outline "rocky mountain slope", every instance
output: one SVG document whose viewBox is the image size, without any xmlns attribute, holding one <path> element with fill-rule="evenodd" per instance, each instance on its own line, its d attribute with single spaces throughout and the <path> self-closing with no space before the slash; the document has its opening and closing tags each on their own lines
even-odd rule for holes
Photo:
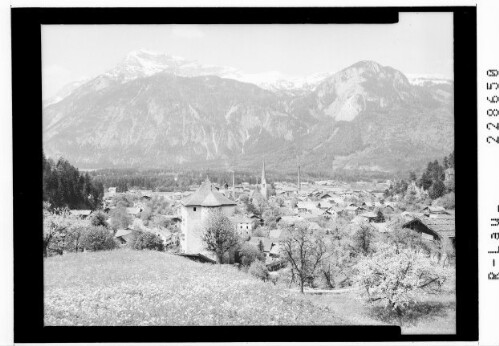
<svg viewBox="0 0 499 346">
<path fill-rule="evenodd" d="M 44 108 L 44 148 L 48 156 L 63 156 L 81 168 L 122 167 L 195 167 L 255 169 L 265 156 L 269 169 L 294 170 L 298 160 L 305 169 L 329 171 L 341 169 L 394 172 L 416 169 L 428 161 L 448 154 L 453 149 L 453 82 L 413 84 L 400 71 L 371 61 L 361 61 L 334 74 L 325 74 L 315 79 L 313 85 L 296 83 L 287 88 L 264 87 L 227 77 L 241 75 L 236 69 L 204 65 L 179 58 L 137 52 L 130 55 L 116 68 L 81 85 L 60 101 Z"/>
</svg>

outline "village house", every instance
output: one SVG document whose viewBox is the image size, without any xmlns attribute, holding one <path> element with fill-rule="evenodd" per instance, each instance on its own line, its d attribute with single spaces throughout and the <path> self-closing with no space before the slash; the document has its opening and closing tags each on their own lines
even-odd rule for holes
<svg viewBox="0 0 499 346">
<path fill-rule="evenodd" d="M 253 224 L 261 224 L 259 225 L 263 226 L 264 222 L 263 218 L 262 218 L 255 214 L 251 213 L 247 215 L 248 218 L 252 220 Z"/>
<path fill-rule="evenodd" d="M 73 216 L 75 216 L 82 219 L 86 219 L 91 213 L 93 211 L 89 210 L 70 210 L 70 214 Z"/>
<path fill-rule="evenodd" d="M 359 215 L 361 217 L 366 221 L 370 223 L 375 221 L 377 219 L 378 215 L 376 213 L 372 212 L 366 212 Z"/>
<path fill-rule="evenodd" d="M 366 201 L 362 203 L 362 207 L 363 207 L 369 210 L 373 210 L 375 206 L 374 202 Z"/>
<path fill-rule="evenodd" d="M 318 203 L 317 207 L 323 209 L 327 210 L 328 209 L 337 206 L 337 202 L 336 204 L 333 200 L 322 200 Z"/>
<path fill-rule="evenodd" d="M 452 243 L 455 247 L 455 221 L 454 217 L 447 217 L 433 218 L 425 217 L 423 218 L 416 218 L 403 224 L 402 227 L 411 229 L 421 233 L 423 238 L 431 240 L 441 240 L 447 237 Z"/>
<path fill-rule="evenodd" d="M 317 208 L 318 203 L 317 202 L 309 201 L 300 201 L 298 202 L 297 203 L 297 208 L 298 212 L 302 212 L 303 213 L 315 211 L 319 210 L 318 206 Z"/>
<path fill-rule="evenodd" d="M 247 239 L 248 238 L 252 235 L 253 227 L 253 219 L 247 217 L 241 216 L 234 216 L 230 218 L 231 222 L 234 224 L 237 234 L 243 238 Z"/>
<path fill-rule="evenodd" d="M 388 203 L 385 203 L 382 208 L 378 209 L 384 214 L 390 214 L 394 212 L 395 210 L 395 209 L 392 204 Z"/>
<path fill-rule="evenodd" d="M 265 256 L 267 259 L 270 255 L 270 251 L 272 247 L 273 243 L 271 239 L 264 237 L 251 237 L 251 238 L 248 242 L 252 245 L 256 247 L 257 249 L 261 249 Z"/>
<path fill-rule="evenodd" d="M 119 243 L 123 245 L 127 244 L 127 243 L 133 239 L 133 231 L 130 229 L 118 229 L 115 234 L 114 236 Z"/>
<path fill-rule="evenodd" d="M 215 259 L 215 255 L 206 250 L 205 245 L 202 240 L 203 229 L 211 211 L 218 209 L 222 211 L 227 217 L 233 216 L 236 208 L 236 203 L 218 192 L 213 186 L 208 178 L 199 188 L 196 192 L 186 199 L 182 201 L 181 213 L 182 217 L 181 234 L 181 248 L 183 253 L 188 254 L 202 254 L 207 257 Z"/>
<path fill-rule="evenodd" d="M 131 215 L 135 217 L 139 217 L 137 216 L 142 212 L 143 208 L 141 207 L 127 207 L 126 210 L 127 214 Z"/>
<path fill-rule="evenodd" d="M 180 215 L 162 215 L 162 217 L 163 217 L 169 221 L 169 224 L 175 228 L 179 228 L 181 227 L 182 219 Z"/>
<path fill-rule="evenodd" d="M 279 224 L 285 224 L 291 226 L 292 226 L 300 222 L 306 221 L 305 220 L 303 217 L 299 216 L 290 215 L 288 216 L 282 216 L 280 222 L 279 220 Z"/>
<path fill-rule="evenodd" d="M 323 214 L 323 217 L 327 219 L 336 219 L 338 216 L 338 211 L 335 206 L 330 208 L 326 209 Z"/>
<path fill-rule="evenodd" d="M 365 208 L 356 206 L 352 204 L 343 209 L 343 213 L 346 215 L 353 216 L 357 215 L 362 212 L 365 211 Z"/>
<path fill-rule="evenodd" d="M 426 206 L 422 211 L 426 216 L 433 217 L 439 215 L 450 215 L 450 214 L 444 207 L 440 207 L 436 206 L 435 207 L 431 206 Z"/>
</svg>

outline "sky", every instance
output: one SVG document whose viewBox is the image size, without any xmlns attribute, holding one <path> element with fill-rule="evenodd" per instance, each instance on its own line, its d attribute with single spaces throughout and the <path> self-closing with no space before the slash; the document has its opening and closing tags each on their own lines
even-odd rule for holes
<svg viewBox="0 0 499 346">
<path fill-rule="evenodd" d="M 129 25 L 42 25 L 42 71 L 44 99 L 52 96 L 65 85 L 73 81 L 96 76 L 114 67 L 131 51 L 142 49 L 166 53 L 209 64 L 234 67 L 247 73 L 278 71 L 286 75 L 301 77 L 322 72 L 336 72 L 361 60 L 371 60 L 397 69 L 408 75 L 430 75 L 453 79 L 453 21 L 451 13 L 401 13 L 397 24 L 356 24 L 342 25 L 334 24 L 250 25 Z"/>
</svg>

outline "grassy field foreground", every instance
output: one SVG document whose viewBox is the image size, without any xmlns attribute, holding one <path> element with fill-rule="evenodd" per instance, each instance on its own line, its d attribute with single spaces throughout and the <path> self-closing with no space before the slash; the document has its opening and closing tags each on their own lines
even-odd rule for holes
<svg viewBox="0 0 499 346">
<path fill-rule="evenodd" d="M 262 282 L 232 267 L 196 263 L 178 256 L 152 251 L 135 251 L 122 249 L 108 252 L 70 254 L 44 259 L 45 287 L 45 325 L 76 325 L 89 326 L 118 325 L 122 326 L 143 325 L 322 325 L 349 324 L 337 316 L 331 307 L 320 307 L 314 304 L 306 297 Z"/>
</svg>

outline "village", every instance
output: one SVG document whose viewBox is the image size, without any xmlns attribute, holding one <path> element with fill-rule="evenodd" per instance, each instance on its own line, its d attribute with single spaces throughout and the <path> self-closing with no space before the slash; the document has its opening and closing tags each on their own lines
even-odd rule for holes
<svg viewBox="0 0 499 346">
<path fill-rule="evenodd" d="M 116 229 L 113 237 L 123 246 L 133 239 L 135 231 L 150 232 L 160 237 L 166 248 L 173 249 L 176 253 L 198 261 L 215 263 L 216 259 L 201 240 L 204 226 L 210 210 L 219 209 L 229 218 L 242 243 L 246 242 L 261 250 L 265 257 L 265 264 L 269 270 L 279 269 L 283 264 L 282 253 L 282 242 L 286 237 L 288 228 L 298 224 L 304 224 L 310 230 L 326 230 L 331 223 L 340 220 L 348 227 L 367 225 L 377 234 L 387 234 L 393 231 L 393 222 L 402 220 L 402 227 L 416 231 L 424 239 L 438 243 L 447 242 L 455 246 L 455 210 L 429 204 L 409 205 L 400 195 L 387 198 L 385 194 L 392 182 L 388 181 L 381 183 L 359 182 L 352 184 L 330 180 L 312 182 L 308 181 L 301 182 L 298 170 L 297 183 L 279 182 L 267 183 L 265 163 L 263 163 L 259 184 L 253 185 L 246 183 L 220 186 L 210 182 L 209 177 L 199 186 L 193 186 L 187 191 L 163 192 L 133 189 L 123 193 L 116 192 L 116 187 L 109 187 L 104 197 L 103 211 L 110 216 L 117 207 L 116 201 L 125 196 L 133 203 L 124 209 L 130 218 L 127 227 Z M 150 201 L 159 201 L 168 207 L 164 214 L 160 214 L 161 218 L 168 220 L 167 227 L 149 226 L 144 221 L 151 218 Z M 418 200 L 424 200 L 425 191 L 413 182 L 406 190 Z M 454 168 L 448 168 L 445 172 L 445 182 L 454 181 Z M 71 213 L 83 218 L 91 214 L 91 210 L 75 210 Z M 235 257 L 233 253 L 226 261 L 233 264 Z M 452 252 L 447 252 L 448 260 L 452 259 Z M 107 222 L 112 224 L 112 215 Z"/>
<path fill-rule="evenodd" d="M 165 188 L 164 179 L 152 189 L 144 189 L 148 179 L 124 177 L 123 171 L 114 177 L 115 184 L 103 184 L 102 175 L 82 173 L 62 158 L 56 163 L 47 159 L 46 198 L 43 205 L 44 219 L 44 256 L 50 271 L 49 324 L 78 323 L 78 318 L 60 318 L 61 306 L 68 306 L 74 316 L 82 316 L 90 323 L 136 323 L 144 318 L 151 324 L 212 324 L 212 318 L 188 312 L 200 307 L 210 316 L 214 313 L 222 324 L 294 324 L 359 324 L 396 323 L 411 331 L 434 329 L 455 331 L 455 186 L 453 153 L 440 165 L 437 160 L 430 162 L 422 173 L 409 172 L 407 179 L 343 181 L 339 179 L 314 179 L 297 168 L 294 182 L 292 172 L 284 179 L 276 179 L 276 172 L 267 170 L 265 161 L 252 173 L 188 172 L 193 179 L 180 176 L 181 183 Z M 152 295 L 141 300 L 146 306 L 129 314 L 120 312 L 121 320 L 115 322 L 98 309 L 109 294 L 123 296 L 124 301 L 116 300 L 112 311 L 128 311 L 135 298 L 135 291 Z M 86 304 L 93 309 L 82 314 L 72 289 L 79 289 L 73 280 L 83 280 Z M 73 183 L 84 193 L 64 195 L 69 190 L 63 185 L 52 187 L 51 182 L 64 180 L 73 176 Z M 267 308 L 267 299 L 277 299 L 280 303 L 279 313 Z M 99 285 L 95 294 L 105 294 L 94 299 L 88 295 Z M 301 302 L 306 304 L 298 310 L 293 307 Z M 120 285 L 131 286 L 121 293 Z M 62 270 L 65 279 L 61 282 L 59 274 Z M 170 176 L 169 181 L 176 181 L 177 176 Z"/>
</svg>

